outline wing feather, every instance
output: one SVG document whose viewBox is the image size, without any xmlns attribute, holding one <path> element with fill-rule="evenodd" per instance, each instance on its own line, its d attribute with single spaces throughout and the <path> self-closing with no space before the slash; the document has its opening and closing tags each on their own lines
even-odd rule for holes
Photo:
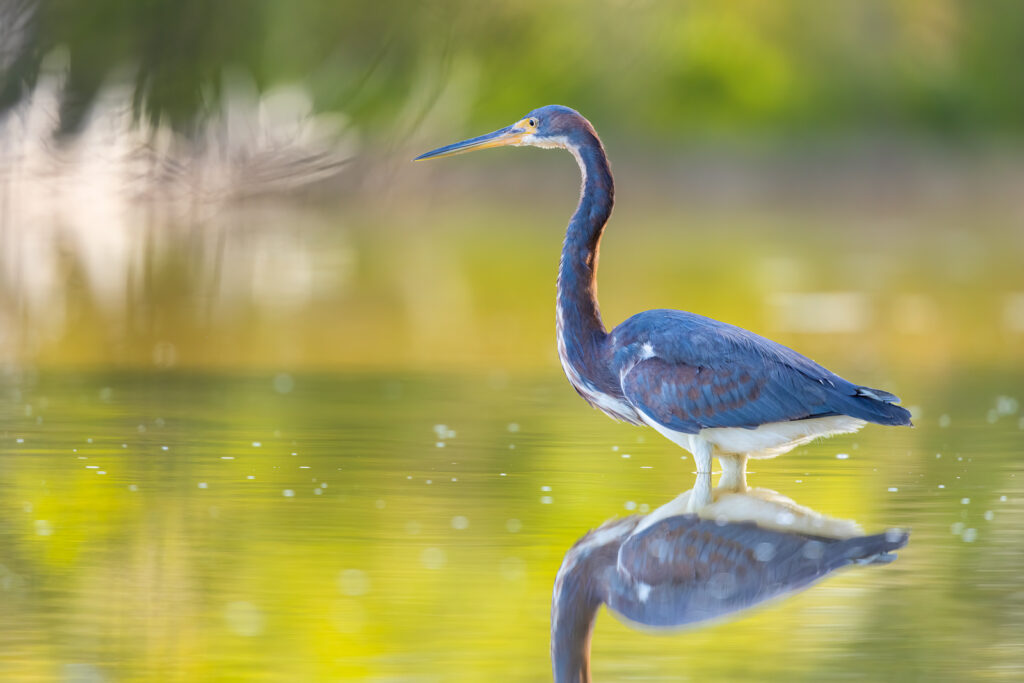
<svg viewBox="0 0 1024 683">
<path fill-rule="evenodd" d="M 742 329 L 699 316 L 676 311 L 650 311 L 625 321 L 615 332 L 622 341 L 620 359 L 625 369 L 620 375 L 623 394 L 638 409 L 668 428 L 686 433 L 696 433 L 705 428 L 755 428 L 764 424 L 843 414 L 880 424 L 910 424 L 908 411 L 892 403 L 899 400 L 887 392 L 854 385 L 793 350 Z M 642 342 L 653 350 L 653 356 L 629 364 L 631 349 Z"/>
</svg>

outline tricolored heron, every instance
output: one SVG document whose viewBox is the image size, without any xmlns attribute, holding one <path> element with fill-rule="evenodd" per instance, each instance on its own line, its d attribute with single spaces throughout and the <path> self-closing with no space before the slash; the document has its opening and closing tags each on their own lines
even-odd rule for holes
<svg viewBox="0 0 1024 683">
<path fill-rule="evenodd" d="M 559 358 L 570 383 L 585 400 L 611 417 L 638 425 L 648 425 L 693 454 L 699 472 L 710 471 L 712 455 L 720 459 L 726 478 L 742 477 L 748 458 L 774 457 L 819 437 L 854 432 L 868 422 L 889 425 L 910 425 L 910 414 L 892 393 L 851 383 L 795 351 L 746 330 L 696 314 L 672 310 L 650 310 L 631 317 L 609 332 L 604 327 L 598 306 L 596 277 L 600 239 L 613 207 L 613 179 L 603 146 L 592 124 L 571 108 L 552 104 L 535 110 L 510 126 L 425 153 L 418 160 L 507 145 L 566 149 L 575 157 L 582 174 L 582 195 L 566 231 L 557 280 L 557 337 Z"/>
<path fill-rule="evenodd" d="M 566 554 L 555 581 L 551 620 L 551 654 L 555 683 L 585 683 L 590 681 L 590 641 L 594 622 L 602 604 L 629 623 L 658 628 L 678 627 L 730 614 L 780 596 L 804 589 L 836 570 L 851 564 L 882 564 L 896 559 L 892 552 L 907 544 L 908 533 L 895 529 L 877 535 L 838 539 L 801 533 L 773 531 L 752 522 L 712 521 L 687 514 L 671 516 L 646 526 L 642 516 L 613 520 L 586 534 Z"/>
</svg>

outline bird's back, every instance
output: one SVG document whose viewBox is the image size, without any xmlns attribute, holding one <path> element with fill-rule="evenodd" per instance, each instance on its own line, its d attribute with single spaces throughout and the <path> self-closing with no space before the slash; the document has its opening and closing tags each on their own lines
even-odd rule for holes
<svg viewBox="0 0 1024 683">
<path fill-rule="evenodd" d="M 751 429 L 765 424 L 844 414 L 865 421 L 891 425 L 910 424 L 910 412 L 894 404 L 899 399 L 891 393 L 851 383 L 794 350 L 742 328 L 692 313 L 661 309 L 637 314 L 616 327 L 609 336 L 613 366 L 622 382 L 622 391 L 636 409 L 669 429 L 692 434 L 706 428 L 741 427 Z"/>
</svg>

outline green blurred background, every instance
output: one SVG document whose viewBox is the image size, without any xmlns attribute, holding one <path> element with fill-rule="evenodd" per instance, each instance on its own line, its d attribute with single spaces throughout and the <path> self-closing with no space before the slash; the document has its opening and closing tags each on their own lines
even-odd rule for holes
<svg viewBox="0 0 1024 683">
<path fill-rule="evenodd" d="M 654 639 L 602 616 L 594 639 L 596 679 L 1015 680 L 1024 674 L 1024 486 L 1022 392 L 1024 374 L 1024 4 L 1006 1 L 548 2 L 252 2 L 13 0 L 0 6 L 0 506 L 0 675 L 9 680 L 544 680 L 550 589 L 562 555 L 575 539 L 611 516 L 652 509 L 689 486 L 691 465 L 671 443 L 593 413 L 565 383 L 554 346 L 554 279 L 562 233 L 578 196 L 578 172 L 569 154 L 511 149 L 416 165 L 409 160 L 423 151 L 509 124 L 536 106 L 558 102 L 580 110 L 600 131 L 615 168 L 618 200 L 601 253 L 601 302 L 609 326 L 647 308 L 681 308 L 747 327 L 805 353 L 854 381 L 895 391 L 915 413 L 915 430 L 871 428 L 758 465 L 750 481 L 873 531 L 895 524 L 914 528 L 911 543 L 894 566 L 846 574 L 795 598 L 707 630 Z"/>
<path fill-rule="evenodd" d="M 75 130 L 105 82 L 118 75 L 132 85 L 135 107 L 149 121 L 167 121 L 186 131 L 217 108 L 225 69 L 242 69 L 262 88 L 299 81 L 310 89 L 317 110 L 342 112 L 360 131 L 386 143 L 395 140 L 395 123 L 421 98 L 419 114 L 448 87 L 463 87 L 467 122 L 486 127 L 538 102 L 568 102 L 603 123 L 603 133 L 663 146 L 714 134 L 800 138 L 831 134 L 906 135 L 936 139 L 981 140 L 1020 136 L 1024 89 L 1012 66 L 1020 57 L 1024 9 L 1016 2 L 840 0 L 825 4 L 799 0 L 779 2 L 659 2 L 647 0 L 582 3 L 565 0 L 534 3 L 394 2 L 298 0 L 287 5 L 266 0 L 215 3 L 161 0 L 141 2 L 45 0 L 35 3 L 19 0 L 6 13 L 15 17 L 18 7 L 39 7 L 23 30 L 26 38 L 5 56 L 4 104 L 11 105 L 36 78 L 45 55 L 60 45 L 71 58 L 63 129 Z"/>
<path fill-rule="evenodd" d="M 237 366 L 551 365 L 551 286 L 560 233 L 575 199 L 575 169 L 567 157 L 506 150 L 463 161 L 413 166 L 407 159 L 439 144 L 499 127 L 542 103 L 567 103 L 590 117 L 604 137 L 618 175 L 620 200 L 602 264 L 607 318 L 613 322 L 647 306 L 686 307 L 777 335 L 816 332 L 793 318 L 814 314 L 814 301 L 789 296 L 820 291 L 854 293 L 838 303 L 857 308 L 842 335 L 817 341 L 902 356 L 903 362 L 949 364 L 952 358 L 1015 357 L 1024 327 L 1024 303 L 1017 271 L 1024 239 L 1019 193 L 1024 85 L 1013 68 L 1024 43 L 1024 7 L 1012 2 L 543 3 L 244 2 L 21 2 L 8 4 L 3 34 L 4 200 L 0 357 L 15 363 L 99 364 Z"/>
</svg>

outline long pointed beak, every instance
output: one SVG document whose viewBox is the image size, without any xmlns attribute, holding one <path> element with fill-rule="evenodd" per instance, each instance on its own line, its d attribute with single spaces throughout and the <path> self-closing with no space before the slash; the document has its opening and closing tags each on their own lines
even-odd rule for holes
<svg viewBox="0 0 1024 683">
<path fill-rule="evenodd" d="M 416 157 L 414 161 L 432 158 L 438 158 L 450 156 L 476 150 L 509 145 L 520 145 L 527 131 L 514 125 L 484 135 L 457 142 L 428 152 Z"/>
</svg>

